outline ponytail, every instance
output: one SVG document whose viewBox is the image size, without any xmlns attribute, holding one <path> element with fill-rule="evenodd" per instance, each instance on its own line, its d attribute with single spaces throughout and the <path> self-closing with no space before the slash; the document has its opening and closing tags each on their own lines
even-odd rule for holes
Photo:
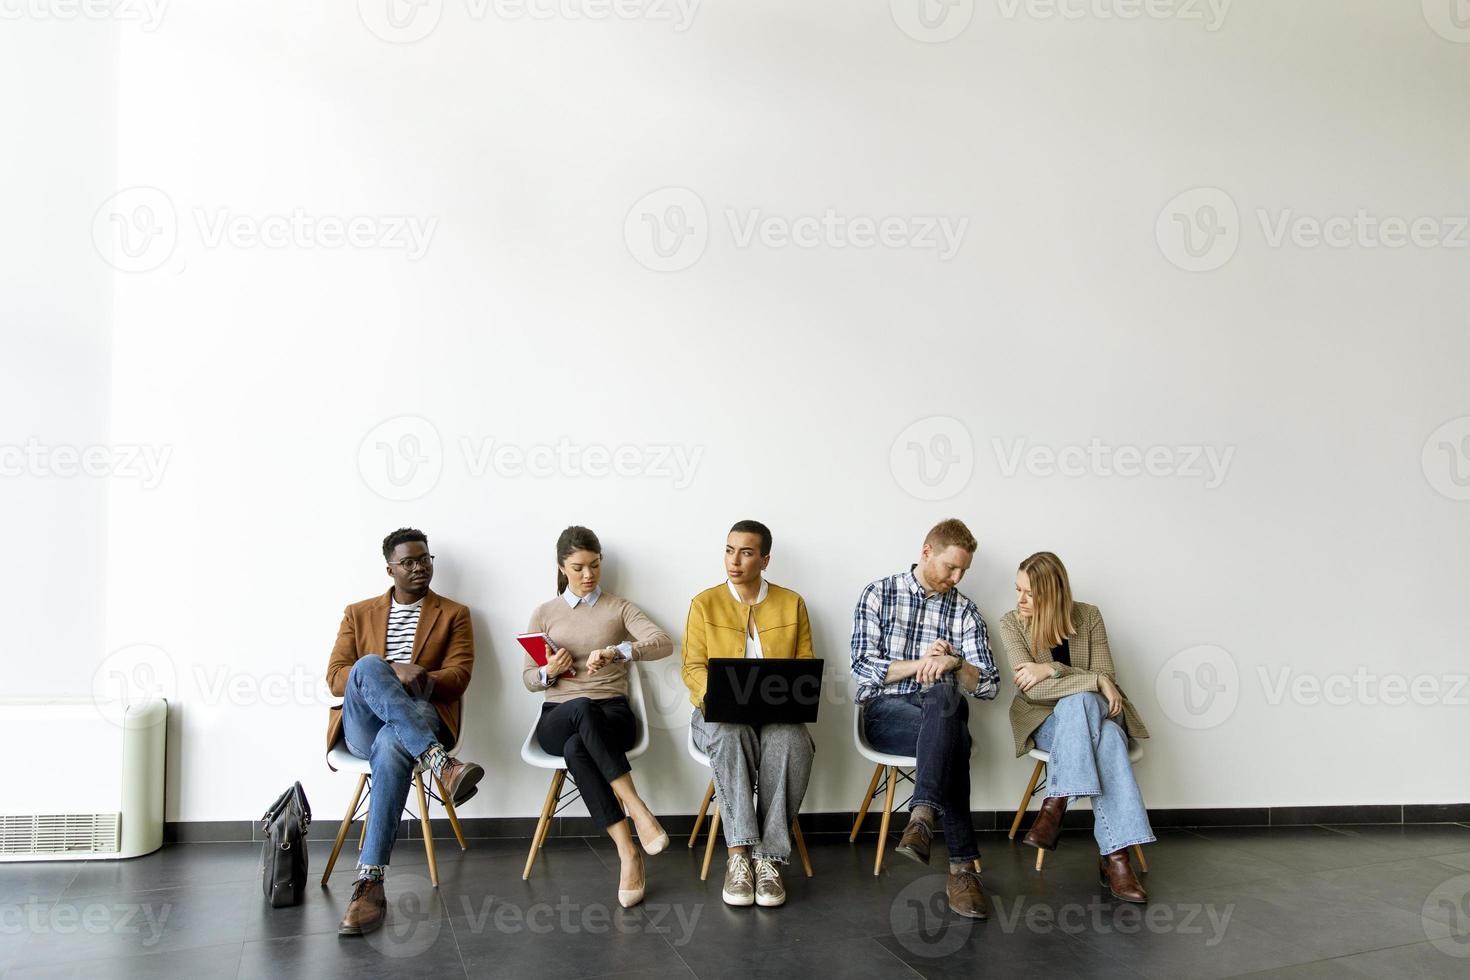
<svg viewBox="0 0 1470 980">
<path fill-rule="evenodd" d="M 562 570 L 562 566 L 568 556 L 578 551 L 590 551 L 600 556 L 602 552 L 600 542 L 594 532 L 587 527 L 573 525 L 563 530 L 558 538 L 556 548 L 557 578 L 557 595 L 563 595 L 570 581 Z"/>
</svg>

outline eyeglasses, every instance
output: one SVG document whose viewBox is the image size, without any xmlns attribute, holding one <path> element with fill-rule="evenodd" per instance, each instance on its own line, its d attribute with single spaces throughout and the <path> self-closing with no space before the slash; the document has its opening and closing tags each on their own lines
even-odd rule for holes
<svg viewBox="0 0 1470 980">
<path fill-rule="evenodd" d="M 426 568 L 431 565 L 434 558 L 433 554 L 422 556 L 410 557 L 396 561 L 388 561 L 388 565 L 398 565 L 407 571 L 411 571 L 421 568 Z"/>
</svg>

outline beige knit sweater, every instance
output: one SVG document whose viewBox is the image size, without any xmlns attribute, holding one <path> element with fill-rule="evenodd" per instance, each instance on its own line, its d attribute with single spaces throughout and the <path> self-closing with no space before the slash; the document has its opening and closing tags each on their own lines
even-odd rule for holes
<svg viewBox="0 0 1470 980">
<path fill-rule="evenodd" d="M 545 632 L 557 648 L 566 648 L 572 656 L 575 676 L 552 680 L 551 687 L 543 686 L 539 676 L 540 668 L 527 653 L 523 659 L 523 682 L 530 692 L 545 692 L 546 701 L 559 703 L 583 696 L 596 700 L 629 695 L 629 665 L 620 661 L 605 665 L 595 674 L 588 674 L 587 661 L 591 651 L 631 641 L 634 661 L 652 661 L 668 657 L 673 651 L 673 639 L 637 607 L 625 599 L 602 592 L 594 605 L 580 604 L 571 608 L 563 596 L 558 596 L 536 608 L 532 614 L 526 632 Z"/>
</svg>

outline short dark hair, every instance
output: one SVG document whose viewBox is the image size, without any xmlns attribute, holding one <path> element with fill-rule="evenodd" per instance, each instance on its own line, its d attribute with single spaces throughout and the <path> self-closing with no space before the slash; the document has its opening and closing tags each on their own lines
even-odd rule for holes
<svg viewBox="0 0 1470 980">
<path fill-rule="evenodd" d="M 390 560 L 393 552 L 397 545 L 407 542 L 421 542 L 427 547 L 428 539 L 425 533 L 417 529 L 404 527 L 393 531 L 382 540 L 382 552 L 385 560 Z"/>
<path fill-rule="evenodd" d="M 740 520 L 733 525 L 729 533 L 748 533 L 760 535 L 760 552 L 763 557 L 770 554 L 772 546 L 772 534 L 769 528 L 761 522 L 753 520 Z"/>
</svg>

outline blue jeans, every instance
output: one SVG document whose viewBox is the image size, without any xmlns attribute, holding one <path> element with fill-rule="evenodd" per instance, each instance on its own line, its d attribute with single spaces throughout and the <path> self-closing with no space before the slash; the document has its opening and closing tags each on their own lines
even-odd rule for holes
<svg viewBox="0 0 1470 980">
<path fill-rule="evenodd" d="M 915 787 L 911 805 L 930 805 L 939 815 L 951 863 L 970 862 L 980 857 L 970 807 L 970 778 L 969 763 L 971 747 L 966 697 L 955 684 L 941 682 L 911 694 L 880 695 L 862 705 L 864 730 L 869 743 L 881 753 L 916 756 Z"/>
<path fill-rule="evenodd" d="M 1094 816 L 1094 834 L 1100 853 L 1105 855 L 1138 844 L 1156 841 L 1129 761 L 1127 734 L 1117 720 L 1107 718 L 1107 698 L 1091 691 L 1061 697 L 1048 719 L 1033 733 L 1036 746 L 1051 754 L 1047 769 L 1047 797 L 1091 797 Z"/>
<path fill-rule="evenodd" d="M 417 760 L 436 741 L 448 746 L 448 733 L 431 702 L 413 697 L 405 690 L 389 663 L 378 655 L 361 656 L 350 670 L 342 709 L 344 742 L 352 755 L 370 760 L 371 786 L 366 839 L 359 860 L 364 865 L 388 865 Z"/>
</svg>

